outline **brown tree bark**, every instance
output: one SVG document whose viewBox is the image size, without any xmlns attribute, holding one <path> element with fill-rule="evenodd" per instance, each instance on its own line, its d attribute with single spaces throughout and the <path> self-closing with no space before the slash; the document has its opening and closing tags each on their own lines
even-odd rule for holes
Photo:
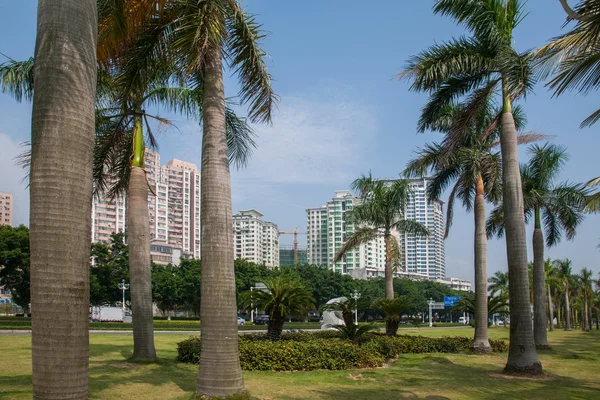
<svg viewBox="0 0 600 400">
<path fill-rule="evenodd" d="M 225 104 L 223 80 L 222 51 L 219 47 L 209 46 L 204 71 L 203 137 L 202 152 L 201 196 L 201 249 L 202 259 L 201 308 L 202 338 L 200 363 L 196 389 L 196 393 L 210 397 L 226 397 L 245 391 L 238 351 L 238 336 L 234 266 L 231 191 L 231 185 L 225 127 Z"/>
<path fill-rule="evenodd" d="M 97 14 L 95 0 L 39 0 L 34 72 L 35 82 L 32 121 L 32 148 L 30 174 L 30 227 L 33 399 L 86 399 L 88 394 L 89 316 L 89 265 L 92 197 L 92 171 L 94 136 L 94 105 L 96 78 Z"/>
</svg>

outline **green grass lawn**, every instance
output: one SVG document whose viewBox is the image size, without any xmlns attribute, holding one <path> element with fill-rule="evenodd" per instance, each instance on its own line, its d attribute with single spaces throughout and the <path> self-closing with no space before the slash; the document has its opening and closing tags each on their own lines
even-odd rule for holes
<svg viewBox="0 0 600 400">
<path fill-rule="evenodd" d="M 590 333 L 557 331 L 549 334 L 549 340 L 554 349 L 540 354 L 546 376 L 542 379 L 523 379 L 509 378 L 500 374 L 506 361 L 506 353 L 482 356 L 467 354 L 437 354 L 403 355 L 389 366 L 382 368 L 344 371 L 284 372 L 244 372 L 246 385 L 252 395 L 259 399 L 373 399 L 380 400 L 408 398 L 453 399 L 600 399 L 600 334 L 595 331 Z M 128 363 L 126 359 L 132 354 L 132 335 L 95 335 L 90 337 L 90 399 L 158 399 L 193 399 L 197 366 L 176 362 L 176 343 L 188 336 L 172 334 L 155 336 L 160 363 L 141 365 Z M 0 399 L 31 399 L 31 345 L 29 336 L 0 336 Z M 473 331 L 469 329 L 436 328 L 406 331 L 401 332 L 429 336 L 450 336 L 471 335 Z M 490 330 L 490 338 L 508 340 L 508 329 L 496 328 Z"/>
</svg>

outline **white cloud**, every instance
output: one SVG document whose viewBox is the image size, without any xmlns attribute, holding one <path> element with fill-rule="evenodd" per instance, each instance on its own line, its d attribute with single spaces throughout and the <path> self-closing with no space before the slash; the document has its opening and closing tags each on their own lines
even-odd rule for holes
<svg viewBox="0 0 600 400">
<path fill-rule="evenodd" d="M 359 174 L 365 171 L 365 160 L 370 150 L 377 129 L 375 119 L 366 106 L 347 99 L 340 94 L 327 98 L 323 98 L 315 101 L 297 97 L 284 97 L 273 119 L 273 125 L 261 125 L 253 126 L 257 135 L 257 147 L 246 169 L 239 171 L 232 171 L 234 196 L 238 198 L 260 193 L 264 196 L 282 185 L 292 184 L 296 185 L 331 184 L 344 187 Z"/>
<path fill-rule="evenodd" d="M 26 182 L 22 181 L 27 172 L 19 166 L 15 165 L 15 158 L 25 150 L 20 143 L 13 141 L 8 135 L 0 133 L 0 191 L 5 192 L 12 193 L 14 197 L 13 225 L 25 224 L 28 225 L 29 217 L 29 191 Z"/>
</svg>

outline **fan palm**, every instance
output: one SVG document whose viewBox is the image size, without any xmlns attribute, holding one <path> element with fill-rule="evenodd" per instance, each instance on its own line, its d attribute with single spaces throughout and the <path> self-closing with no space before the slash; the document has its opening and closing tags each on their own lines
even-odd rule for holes
<svg viewBox="0 0 600 400">
<path fill-rule="evenodd" d="M 400 296 L 393 299 L 382 299 L 375 304 L 375 308 L 383 312 L 386 316 L 386 336 L 395 336 L 399 326 L 401 315 L 410 311 L 414 305 L 407 296 Z"/>
<path fill-rule="evenodd" d="M 454 182 L 453 188 L 448 199 L 445 237 L 448 236 L 453 217 L 453 208 L 456 196 L 460 199 L 467 211 L 473 210 L 475 223 L 474 248 L 475 292 L 478 296 L 480 308 L 477 314 L 473 347 L 479 352 L 491 352 L 487 331 L 488 327 L 484 317 L 489 312 L 485 309 L 487 302 L 487 239 L 485 231 L 485 200 L 497 203 L 501 196 L 501 161 L 499 152 L 493 150 L 499 145 L 500 128 L 496 126 L 491 132 L 489 128 L 497 114 L 490 100 L 486 107 L 479 110 L 479 115 L 471 121 L 468 134 L 462 140 L 458 147 L 435 143 L 426 145 L 424 149 L 418 152 L 418 157 L 410 162 L 403 174 L 422 177 L 430 173 L 434 176 L 432 183 L 428 188 L 428 198 L 439 198 L 445 188 Z M 440 116 L 440 122 L 433 128 L 447 134 L 459 123 L 463 110 L 458 106 L 450 106 Z M 517 136 L 520 143 L 528 143 L 538 139 L 539 135 L 525 134 Z M 520 108 L 515 108 L 515 122 L 518 128 L 525 124 Z"/>
<path fill-rule="evenodd" d="M 581 270 L 581 271 L 578 277 L 580 281 L 582 288 L 582 294 L 584 301 L 584 306 L 583 327 L 582 325 L 583 330 L 588 331 L 590 330 L 590 325 L 588 305 L 592 295 L 593 291 L 592 286 L 593 282 L 592 278 L 593 274 L 591 270 L 585 268 Z"/>
<path fill-rule="evenodd" d="M 526 94 L 534 84 L 529 54 L 517 52 L 513 47 L 513 31 L 523 19 L 522 0 L 436 0 L 434 7 L 435 13 L 449 16 L 467 28 L 471 35 L 457 38 L 445 43 L 433 46 L 410 59 L 407 67 L 400 77 L 412 79 L 412 90 L 430 93 L 430 99 L 423 109 L 419 124 L 420 130 L 430 129 L 446 106 L 457 100 L 463 100 L 465 105 L 460 124 L 448 134 L 445 140 L 451 147 L 459 147 L 462 137 L 468 133 L 470 122 L 484 105 L 490 94 L 501 93 L 502 111 L 494 120 L 492 128 L 500 124 L 501 128 L 500 136 L 503 171 L 503 195 L 507 226 L 506 245 L 511 287 L 510 294 L 512 330 L 506 371 L 538 373 L 542 370 L 533 342 L 532 325 L 525 322 L 531 319 L 527 278 L 527 249 L 517 145 L 517 132 L 513 115 L 512 103 Z"/>
<path fill-rule="evenodd" d="M 557 278 L 560 283 L 560 288 L 563 293 L 564 297 L 564 304 L 565 312 L 564 316 L 565 322 L 565 330 L 569 331 L 572 330 L 571 321 L 571 316 L 569 296 L 569 288 L 573 280 L 571 262 L 568 258 L 563 260 L 555 260 L 554 264 L 557 270 Z"/>
<path fill-rule="evenodd" d="M 391 182 L 374 179 L 369 173 L 368 177 L 364 175 L 354 181 L 351 186 L 362 199 L 362 203 L 356 206 L 348 213 L 347 222 L 359 227 L 344 243 L 335 256 L 333 262 L 337 263 L 341 260 L 344 254 L 361 245 L 379 237 L 383 237 L 386 251 L 385 274 L 385 293 L 387 299 L 394 299 L 393 278 L 393 269 L 400 267 L 400 249 L 397 239 L 392 233 L 423 235 L 427 235 L 428 231 L 423 225 L 415 221 L 403 219 L 403 217 L 410 193 L 409 183 L 405 180 L 396 180 Z"/>
<path fill-rule="evenodd" d="M 546 288 L 544 268 L 544 230 L 546 237 L 546 245 L 550 247 L 559 244 L 563 230 L 567 239 L 572 240 L 576 233 L 576 229 L 583 219 L 583 209 L 587 192 L 579 185 L 564 183 L 556 185 L 554 181 L 568 159 L 566 151 L 561 147 L 551 144 L 546 144 L 542 146 L 534 145 L 530 147 L 529 152 L 532 156 L 528 164 L 521 166 L 526 221 L 534 217 L 533 250 L 534 338 L 537 348 L 548 348 L 547 332 L 546 299 Z M 487 225 L 488 235 L 503 235 L 503 209 L 501 205 L 492 211 Z"/>
<path fill-rule="evenodd" d="M 94 135 L 94 99 L 96 87 L 96 43 L 97 17 L 96 0 L 48 0 L 39 2 L 38 11 L 35 57 L 38 61 L 34 68 L 37 82 L 43 83 L 33 96 L 30 180 L 30 223 L 32 335 L 33 398 L 38 399 L 88 399 L 89 327 L 89 268 L 92 192 L 92 170 Z"/>
<path fill-rule="evenodd" d="M 265 36 L 255 18 L 244 10 L 238 0 L 176 0 L 172 15 L 178 16 L 170 27 L 171 36 L 169 48 L 173 50 L 181 69 L 196 79 L 203 96 L 202 119 L 203 123 L 201 192 L 202 260 L 203 277 L 201 286 L 201 318 L 203 326 L 203 338 L 196 392 L 202 396 L 227 397 L 245 390 L 239 362 L 233 254 L 231 250 L 232 228 L 231 182 L 227 154 L 225 97 L 223 79 L 223 66 L 224 62 L 236 73 L 240 81 L 240 100 L 249 106 L 249 119 L 254 122 L 270 122 L 277 98 L 271 86 L 271 78 L 266 65 L 267 55 L 261 47 L 260 42 Z"/>
<path fill-rule="evenodd" d="M 314 300 L 310 292 L 303 287 L 301 283 L 286 275 L 279 273 L 263 281 L 267 290 L 250 291 L 242 293 L 240 297 L 240 303 L 241 307 L 247 309 L 258 308 L 264 310 L 269 316 L 267 336 L 270 340 L 280 340 L 286 315 L 289 316 L 303 316 L 307 314 L 310 309 L 315 309 Z"/>
</svg>

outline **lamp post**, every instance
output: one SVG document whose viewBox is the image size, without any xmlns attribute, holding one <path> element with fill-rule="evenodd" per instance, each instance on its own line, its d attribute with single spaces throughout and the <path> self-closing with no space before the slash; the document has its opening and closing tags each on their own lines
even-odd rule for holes
<svg viewBox="0 0 600 400">
<path fill-rule="evenodd" d="M 434 304 L 433 298 L 432 300 L 431 297 L 428 301 L 429 309 L 429 327 L 432 327 L 432 307 Z"/>
<path fill-rule="evenodd" d="M 355 301 L 355 325 L 358 325 L 357 312 L 357 303 L 361 296 L 361 292 L 360 294 L 356 289 L 352 294 L 351 296 Z"/>
<path fill-rule="evenodd" d="M 253 286 L 250 287 L 251 295 L 251 324 L 255 323 L 254 322 L 254 311 L 252 297 L 252 292 L 254 288 Z"/>
<path fill-rule="evenodd" d="M 123 279 L 121 283 L 118 284 L 119 289 L 123 290 L 122 291 L 122 307 L 123 319 L 125 316 L 125 291 L 129 289 L 130 285 L 125 283 L 125 279 Z"/>
</svg>

